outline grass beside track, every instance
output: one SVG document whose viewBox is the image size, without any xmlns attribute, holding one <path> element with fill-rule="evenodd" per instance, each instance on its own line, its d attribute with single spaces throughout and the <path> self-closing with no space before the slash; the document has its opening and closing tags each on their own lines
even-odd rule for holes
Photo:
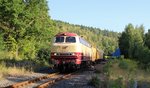
<svg viewBox="0 0 150 88">
<path fill-rule="evenodd" d="M 3 79 L 4 79 L 9 76 L 22 76 L 28 74 L 30 74 L 34 72 L 37 72 L 44 68 L 49 68 L 52 66 L 48 64 L 44 65 L 46 64 L 43 64 L 43 62 L 39 62 L 28 60 L 20 60 L 6 59 L 0 59 L 0 80 Z"/>
<path fill-rule="evenodd" d="M 7 67 L 5 63 L 3 62 L 1 62 L 0 65 L 0 79 L 4 79 L 6 77 L 10 75 L 14 76 L 19 75 L 19 76 L 24 74 L 31 73 L 33 72 L 28 70 L 27 70 L 23 67 L 19 68 L 15 66 L 11 67 Z"/>
</svg>

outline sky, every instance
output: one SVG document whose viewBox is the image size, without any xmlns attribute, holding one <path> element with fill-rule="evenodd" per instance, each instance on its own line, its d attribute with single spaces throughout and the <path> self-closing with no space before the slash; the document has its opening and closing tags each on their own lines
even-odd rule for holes
<svg viewBox="0 0 150 88">
<path fill-rule="evenodd" d="M 59 20 L 71 23 L 72 24 L 77 24 L 82 25 L 99 28 L 102 29 L 106 29 L 111 31 L 120 32 L 124 31 L 125 26 L 130 23 L 131 23 L 135 26 L 145 25 L 144 26 L 146 32 L 149 28 L 150 30 L 150 0 L 47 0 L 48 2 L 49 10 L 49 14 L 51 17 L 51 19 Z"/>
</svg>

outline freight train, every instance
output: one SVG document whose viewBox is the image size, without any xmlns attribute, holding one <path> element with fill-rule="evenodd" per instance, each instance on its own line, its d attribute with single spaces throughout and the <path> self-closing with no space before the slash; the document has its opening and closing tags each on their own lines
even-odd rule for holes
<svg viewBox="0 0 150 88">
<path fill-rule="evenodd" d="M 51 59 L 54 64 L 55 68 L 59 69 L 60 71 L 64 71 L 72 69 L 77 69 L 81 67 L 81 66 L 85 66 L 91 64 L 91 63 L 102 59 L 103 57 L 103 51 L 101 50 L 96 49 L 98 48 L 92 47 L 92 45 L 87 42 L 84 38 L 80 36 L 75 33 L 63 32 L 64 33 L 59 33 L 55 35 L 54 40 L 52 44 L 51 51 Z"/>
</svg>

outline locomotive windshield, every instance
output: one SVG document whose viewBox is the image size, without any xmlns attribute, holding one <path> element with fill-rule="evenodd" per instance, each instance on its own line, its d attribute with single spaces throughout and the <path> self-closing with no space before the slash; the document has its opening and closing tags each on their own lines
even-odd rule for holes
<svg viewBox="0 0 150 88">
<path fill-rule="evenodd" d="M 66 42 L 71 43 L 75 43 L 76 41 L 75 37 L 66 37 Z"/>
<path fill-rule="evenodd" d="M 56 37 L 55 42 L 58 43 L 64 42 L 64 37 Z"/>
<path fill-rule="evenodd" d="M 65 37 L 61 37 L 63 36 L 59 37 L 61 36 L 55 38 L 55 43 L 64 43 L 64 41 L 67 43 L 75 43 L 76 42 L 76 38 L 74 37 L 69 37 L 71 36 Z"/>
</svg>

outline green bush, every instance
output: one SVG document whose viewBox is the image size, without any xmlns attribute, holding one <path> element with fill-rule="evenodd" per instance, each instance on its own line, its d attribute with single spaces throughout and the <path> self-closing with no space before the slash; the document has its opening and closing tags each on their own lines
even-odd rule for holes
<svg viewBox="0 0 150 88">
<path fill-rule="evenodd" d="M 99 88 L 100 84 L 100 80 L 97 76 L 93 76 L 89 83 L 90 85 L 95 87 L 98 88 Z"/>
<path fill-rule="evenodd" d="M 128 69 L 129 67 L 128 68 L 128 63 L 123 60 L 122 59 L 118 65 L 121 69 Z"/>
<path fill-rule="evenodd" d="M 110 64 L 106 64 L 103 68 L 103 71 L 105 75 L 110 76 L 110 72 L 111 66 Z"/>
<path fill-rule="evenodd" d="M 50 60 L 50 49 L 45 48 L 47 49 L 45 49 L 43 48 L 39 50 L 37 54 L 37 60 L 39 61 L 43 61 L 46 62 L 44 61 L 49 62 Z"/>
<path fill-rule="evenodd" d="M 107 62 L 107 64 L 105 64 L 103 68 L 103 72 L 108 76 L 110 75 L 111 68 L 113 67 L 114 63 L 116 63 L 116 59 L 112 59 L 114 60 L 109 60 L 111 61 Z"/>
<path fill-rule="evenodd" d="M 108 83 L 108 88 L 125 88 L 123 84 L 123 78 L 119 77 L 118 79 L 114 80 L 110 80 Z"/>
<path fill-rule="evenodd" d="M 118 65 L 119 67 L 124 70 L 133 71 L 137 71 L 138 63 L 135 61 L 128 59 L 121 59 L 117 61 L 119 62 Z"/>
</svg>

